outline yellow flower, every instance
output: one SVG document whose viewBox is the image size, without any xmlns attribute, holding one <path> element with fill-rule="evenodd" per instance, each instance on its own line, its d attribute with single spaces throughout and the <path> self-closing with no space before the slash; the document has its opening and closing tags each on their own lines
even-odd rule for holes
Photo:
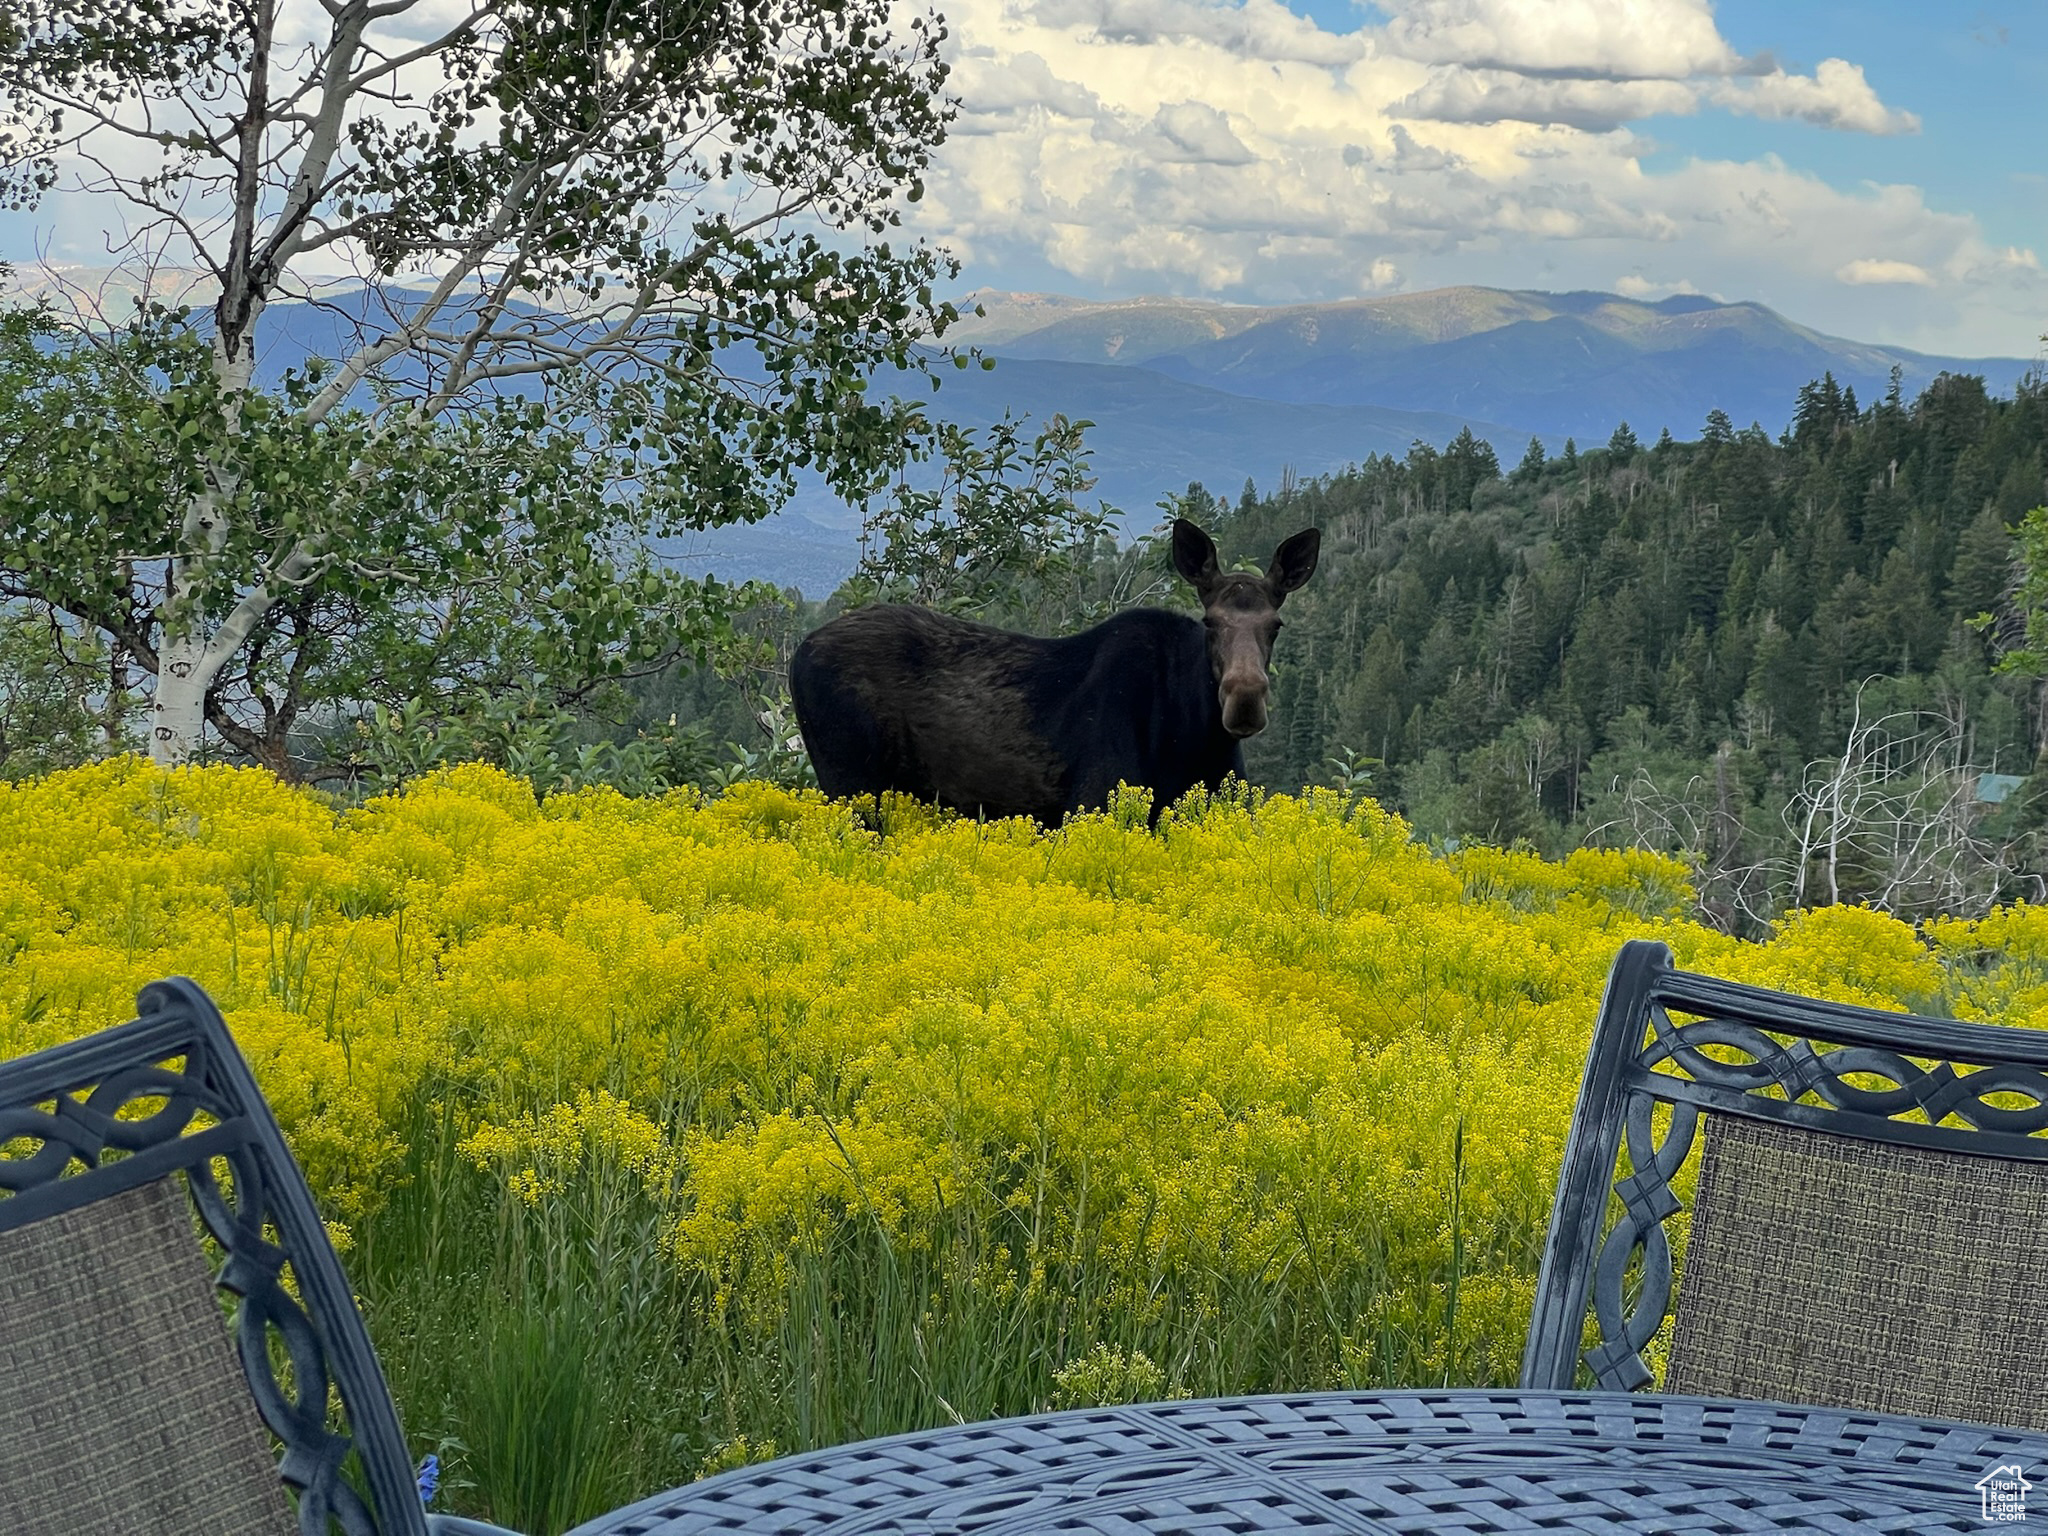
<svg viewBox="0 0 2048 1536">
<path fill-rule="evenodd" d="M 248 768 L 159 769 L 125 758 L 0 789 L 0 1056 L 30 1051 L 129 1017 L 137 987 L 164 974 L 190 974 L 218 999 L 331 1219 L 354 1231 L 377 1214 L 426 1105 L 461 1125 L 460 1156 L 528 1210 L 569 1223 L 595 1200 L 635 1202 L 716 1308 L 773 1327 L 792 1271 L 825 1244 L 855 1240 L 891 1256 L 960 1241 L 957 1285 L 989 1300 L 1052 1296 L 1083 1265 L 1132 1318 L 1159 1317 L 1175 1275 L 1189 1316 L 1220 1318 L 1224 1297 L 1382 1274 L 1378 1301 L 1334 1323 L 1345 1339 L 1329 1369 L 1370 1381 L 1393 1342 L 1447 1335 L 1455 1261 L 1457 1371 L 1509 1380 L 1593 1017 L 1613 953 L 1629 937 L 1662 937 L 1692 969 L 1845 1000 L 2033 1024 L 2048 1022 L 2048 910 L 2021 906 L 1921 931 L 1860 908 L 1798 913 L 1768 945 L 1743 945 L 1686 921 L 1684 867 L 1649 855 L 1583 850 L 1560 862 L 1484 848 L 1434 855 L 1382 808 L 1333 795 L 1191 797 L 1147 832 L 1138 797 L 1048 834 L 1021 820 L 981 825 L 892 799 L 877 834 L 845 807 L 763 785 L 634 801 L 604 790 L 535 799 L 525 783 L 470 763 L 348 812 Z"/>
</svg>

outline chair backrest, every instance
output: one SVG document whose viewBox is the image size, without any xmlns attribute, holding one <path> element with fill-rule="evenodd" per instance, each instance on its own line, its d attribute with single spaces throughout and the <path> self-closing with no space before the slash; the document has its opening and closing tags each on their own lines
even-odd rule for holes
<svg viewBox="0 0 2048 1536">
<path fill-rule="evenodd" d="M 135 1022 L 0 1065 L 0 1381 L 0 1531 L 143 1533 L 203 1531 L 231 1536 L 424 1536 L 426 1525 L 394 1408 L 352 1296 L 302 1175 L 219 1013 L 196 984 L 177 978 L 144 989 Z"/>
<path fill-rule="evenodd" d="M 2048 1310 L 2048 1120 L 2048 1033 L 1856 1008 L 1678 972 L 1665 945 L 1639 940 L 1624 947 L 1610 975 L 1569 1135 L 1522 1367 L 1525 1388 L 1570 1389 L 1584 1371 L 1595 1387 L 1636 1391 L 1655 1383 L 1644 1353 L 1671 1320 L 1665 1391 L 1769 1399 L 2048 1429 L 2048 1375 L 2026 1356 Z M 1673 1236 L 1682 1234 L 1683 1264 L 1674 1267 Z"/>
</svg>

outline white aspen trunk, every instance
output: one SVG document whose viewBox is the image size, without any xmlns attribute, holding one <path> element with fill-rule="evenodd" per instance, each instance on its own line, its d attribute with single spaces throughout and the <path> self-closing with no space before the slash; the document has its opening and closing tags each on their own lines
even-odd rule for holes
<svg viewBox="0 0 2048 1536">
<path fill-rule="evenodd" d="M 192 633 L 176 640 L 167 639 L 159 646 L 157 678 L 153 701 L 150 752 L 153 763 L 166 768 L 185 766 L 197 755 L 202 734 L 204 697 L 213 678 L 205 674 L 203 637 Z"/>
<path fill-rule="evenodd" d="M 225 546 L 234 470 L 219 463 L 210 471 L 214 484 L 191 502 L 180 525 L 180 553 L 171 560 L 163 603 L 158 610 L 162 629 L 149 739 L 152 762 L 165 769 L 184 766 L 196 756 L 202 742 L 206 694 L 254 620 L 246 622 L 232 644 L 223 645 L 226 627 L 210 635 L 196 618 L 180 614 L 201 565 Z M 213 369 L 229 401 L 248 388 L 253 370 L 253 346 L 245 339 L 235 355 L 229 356 L 216 336 L 213 354 Z M 271 604 L 260 588 L 255 596 L 262 603 L 256 617 Z M 251 306 L 250 326 L 262 306 Z"/>
<path fill-rule="evenodd" d="M 316 544 L 302 540 L 262 581 L 246 593 L 209 636 L 194 632 L 174 641 L 167 638 L 159 651 L 160 668 L 153 710 L 151 745 L 153 761 L 170 768 L 189 762 L 199 745 L 207 691 L 229 660 L 241 649 L 252 631 L 277 600 L 278 594 L 305 580 L 324 562 Z M 203 524 L 217 536 L 217 524 Z"/>
<path fill-rule="evenodd" d="M 177 610 L 192 584 L 191 557 L 174 558 L 162 608 L 162 629 L 149 737 L 151 760 L 162 768 L 182 767 L 193 760 L 201 747 L 206 696 L 233 649 L 223 650 L 196 620 L 181 620 Z M 213 492 L 199 498 L 184 520 L 187 534 L 216 550 L 224 537 Z"/>
</svg>

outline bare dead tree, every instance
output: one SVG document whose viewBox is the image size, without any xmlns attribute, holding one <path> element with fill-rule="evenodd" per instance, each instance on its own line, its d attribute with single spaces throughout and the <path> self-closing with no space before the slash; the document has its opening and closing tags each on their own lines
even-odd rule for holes
<svg viewBox="0 0 2048 1536">
<path fill-rule="evenodd" d="M 1983 770 L 1970 762 L 1971 724 L 1956 700 L 1944 699 L 1936 708 L 1871 714 L 1866 710 L 1865 685 L 1857 689 L 1840 752 L 1809 762 L 1778 816 L 1777 836 L 1762 835 L 1747 822 L 1732 777 L 1732 749 L 1724 744 L 1710 771 L 1671 781 L 1644 767 L 1611 785 L 1604 818 L 1586 833 L 1589 842 L 1683 855 L 1694 865 L 1702 916 L 1730 931 L 1761 931 L 1788 908 L 1858 901 L 1909 919 L 1935 915 L 1980 916 L 2001 900 L 2048 895 L 2018 846 L 1987 828 L 1992 807 L 1979 794 Z"/>
</svg>

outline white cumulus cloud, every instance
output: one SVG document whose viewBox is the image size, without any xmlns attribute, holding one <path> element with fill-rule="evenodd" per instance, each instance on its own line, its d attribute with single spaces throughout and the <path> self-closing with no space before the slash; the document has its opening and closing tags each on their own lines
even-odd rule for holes
<svg viewBox="0 0 2048 1536">
<path fill-rule="evenodd" d="M 1385 34 L 1392 49 L 1423 62 L 1568 78 L 1685 80 L 1696 76 L 1734 74 L 1747 66 L 1720 35 L 1708 0 L 1431 0 L 1390 0 L 1381 7 L 1393 14 Z"/>
<path fill-rule="evenodd" d="M 1056 76 L 1041 57 L 1028 51 L 999 58 L 992 50 L 976 49 L 955 58 L 949 87 L 961 98 L 962 108 L 954 133 L 983 134 L 1020 130 L 1033 120 L 1041 122 L 1048 116 L 1089 120 L 1101 109 L 1100 101 L 1086 88 Z"/>
<path fill-rule="evenodd" d="M 1365 45 L 1354 35 L 1330 34 L 1275 0 L 1246 0 L 1241 4 L 1223 4 L 1186 0 L 1032 0 L 1024 13 L 1032 23 L 1052 28 L 1083 29 L 1111 44 L 1138 45 L 1195 41 L 1211 44 L 1239 57 L 1269 61 L 1343 65 L 1357 58 Z"/>
<path fill-rule="evenodd" d="M 1059 286 L 1100 295 L 1157 292 L 1279 302 L 1471 281 L 1507 287 L 1614 288 L 1648 297 L 1697 291 L 1763 300 L 1823 330 L 1959 353 L 2030 354 L 2048 308 L 2048 282 L 2031 252 L 1992 246 L 1968 214 L 1930 208 L 1918 188 L 1872 182 L 1836 187 L 1777 156 L 1649 163 L 1653 144 L 1630 125 L 1657 114 L 1732 112 L 1869 133 L 1908 131 L 1917 120 L 1880 96 L 1856 64 L 1830 59 L 1806 77 L 1739 53 L 1720 34 L 1704 0 L 1389 0 L 1387 22 L 1338 36 L 1268 0 L 951 0 L 947 7 L 965 111 L 914 213 L 919 228 L 949 244 L 985 283 L 1007 268 L 1063 274 Z M 1958 306 L 1972 293 L 1976 329 L 1961 340 Z M 1882 312 L 1869 310 L 1870 283 L 1893 283 Z"/>
<path fill-rule="evenodd" d="M 1844 264 L 1836 270 L 1836 277 L 1843 283 L 1860 286 L 1901 284 L 1920 286 L 1934 286 L 1935 279 L 1927 269 L 1915 263 L 1892 259 L 1859 258 Z"/>
<path fill-rule="evenodd" d="M 1612 290 L 1625 297 L 1648 300 L 1678 295 L 1700 295 L 1702 291 L 1688 279 L 1669 281 L 1650 280 L 1635 272 L 1621 276 L 1612 283 Z"/>
<path fill-rule="evenodd" d="M 1869 84 L 1861 67 L 1835 57 L 1822 61 L 1811 78 L 1776 71 L 1751 80 L 1723 82 L 1713 91 L 1714 100 L 1730 109 L 1765 118 L 1797 118 L 1828 128 L 1882 135 L 1919 132 L 1922 123 L 1916 114 L 1887 107 Z"/>
<path fill-rule="evenodd" d="M 1396 114 L 1444 122 L 1486 124 L 1508 121 L 1561 125 L 1596 132 L 1608 132 L 1626 123 L 1659 114 L 1688 115 L 1697 109 L 1699 92 L 1687 82 L 1655 78 L 1623 80 L 1530 76 L 1491 69 L 1437 68 L 1423 87 L 1389 107 Z"/>
<path fill-rule="evenodd" d="M 1155 115 L 1153 123 L 1168 147 L 1157 155 L 1158 159 L 1210 165 L 1243 165 L 1253 163 L 1258 159 L 1234 134 L 1226 116 L 1204 103 L 1190 101 L 1163 105 Z"/>
</svg>

